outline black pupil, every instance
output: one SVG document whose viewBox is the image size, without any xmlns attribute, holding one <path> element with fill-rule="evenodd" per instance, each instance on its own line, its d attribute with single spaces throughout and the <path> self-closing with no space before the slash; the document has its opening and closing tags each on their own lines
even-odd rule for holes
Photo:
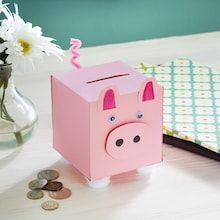
<svg viewBox="0 0 220 220">
<path fill-rule="evenodd" d="M 136 143 L 140 141 L 140 135 L 139 137 L 138 135 L 134 137 L 133 142 Z"/>
<path fill-rule="evenodd" d="M 116 120 L 115 119 L 115 117 L 113 116 L 109 119 L 112 121 Z"/>
<path fill-rule="evenodd" d="M 122 140 L 124 139 L 118 139 L 116 142 L 116 146 L 120 147 L 121 146 L 122 146 L 124 141 Z"/>
<path fill-rule="evenodd" d="M 141 113 L 139 113 L 138 116 L 138 118 L 142 118 L 143 114 Z"/>
</svg>

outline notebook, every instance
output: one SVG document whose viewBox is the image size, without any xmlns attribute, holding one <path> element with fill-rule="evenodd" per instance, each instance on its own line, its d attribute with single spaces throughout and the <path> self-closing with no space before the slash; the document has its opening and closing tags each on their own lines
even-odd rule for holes
<svg viewBox="0 0 220 220">
<path fill-rule="evenodd" d="M 218 154 L 220 160 L 220 72 L 207 66 L 201 65 L 187 58 L 180 58 L 165 64 L 151 66 L 144 63 L 140 63 L 137 68 L 142 72 L 148 76 L 154 76 L 160 84 L 164 85 L 164 109 L 163 122 L 164 142 L 188 149 L 192 148 L 192 151 L 199 151 L 203 149 L 205 150 L 201 153 L 207 156 Z M 210 151 L 210 155 L 206 155 L 209 153 Z"/>
</svg>

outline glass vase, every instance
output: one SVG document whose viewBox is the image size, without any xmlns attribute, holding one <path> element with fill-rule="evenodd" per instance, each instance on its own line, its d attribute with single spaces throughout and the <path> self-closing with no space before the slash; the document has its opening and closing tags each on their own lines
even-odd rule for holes
<svg viewBox="0 0 220 220">
<path fill-rule="evenodd" d="M 37 120 L 37 115 L 33 103 L 27 98 L 19 93 L 14 84 L 13 78 L 11 77 L 12 69 L 11 65 L 0 65 L 0 148 L 10 146 L 10 147 L 19 146 L 23 144 L 30 138 L 35 124 Z"/>
</svg>

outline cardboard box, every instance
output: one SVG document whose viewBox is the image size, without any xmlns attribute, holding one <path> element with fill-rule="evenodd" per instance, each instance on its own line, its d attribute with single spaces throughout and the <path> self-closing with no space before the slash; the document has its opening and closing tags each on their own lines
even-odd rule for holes
<svg viewBox="0 0 220 220">
<path fill-rule="evenodd" d="M 54 148 L 87 178 L 91 180 L 96 180 L 149 165 L 161 162 L 162 158 L 162 134 L 163 88 L 156 82 L 154 78 L 148 78 L 123 62 L 118 61 L 114 62 L 55 74 L 51 76 L 52 90 L 53 139 L 53 144 Z"/>
</svg>

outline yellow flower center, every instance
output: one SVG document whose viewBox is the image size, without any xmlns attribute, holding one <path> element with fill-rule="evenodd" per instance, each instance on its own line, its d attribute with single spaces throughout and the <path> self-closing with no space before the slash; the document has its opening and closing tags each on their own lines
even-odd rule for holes
<svg viewBox="0 0 220 220">
<path fill-rule="evenodd" d="M 21 45 L 23 54 L 26 55 L 30 52 L 31 48 L 31 44 L 27 41 L 23 39 L 19 39 L 18 42 L 20 45 Z"/>
</svg>

